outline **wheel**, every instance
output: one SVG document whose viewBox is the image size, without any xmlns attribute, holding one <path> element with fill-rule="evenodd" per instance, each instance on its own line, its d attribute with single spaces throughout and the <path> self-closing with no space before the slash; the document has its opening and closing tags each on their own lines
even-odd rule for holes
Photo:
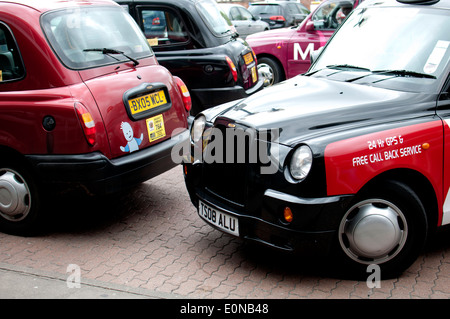
<svg viewBox="0 0 450 319">
<path fill-rule="evenodd" d="M 380 266 L 380 275 L 384 278 L 396 276 L 408 268 L 416 259 L 424 246 L 427 237 L 428 225 L 425 210 L 419 198 L 410 187 L 402 183 L 393 181 L 388 182 L 361 194 L 355 202 L 345 214 L 341 220 L 338 232 L 339 249 L 348 270 L 358 276 L 367 277 L 368 266 L 374 264 Z"/>
<path fill-rule="evenodd" d="M 18 235 L 32 235 L 36 230 L 39 219 L 39 198 L 37 189 L 31 175 L 24 169 L 15 165 L 9 165 L 0 161 L 0 230 L 7 233 Z"/>
<path fill-rule="evenodd" d="M 263 57 L 258 59 L 258 71 L 263 75 L 264 79 L 264 87 L 271 86 L 284 80 L 284 77 L 282 69 L 278 63 L 274 60 L 270 58 L 266 57 Z"/>
</svg>

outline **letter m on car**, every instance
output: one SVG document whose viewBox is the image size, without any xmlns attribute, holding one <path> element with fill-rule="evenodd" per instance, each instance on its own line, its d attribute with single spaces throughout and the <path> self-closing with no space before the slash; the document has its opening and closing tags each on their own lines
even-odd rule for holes
<svg viewBox="0 0 450 319">
<path fill-rule="evenodd" d="M 294 43 L 294 60 L 299 60 L 299 53 L 302 60 L 306 60 L 306 59 L 314 50 L 314 43 L 309 43 L 306 48 L 305 51 L 303 51 L 300 45 L 300 43 Z"/>
</svg>

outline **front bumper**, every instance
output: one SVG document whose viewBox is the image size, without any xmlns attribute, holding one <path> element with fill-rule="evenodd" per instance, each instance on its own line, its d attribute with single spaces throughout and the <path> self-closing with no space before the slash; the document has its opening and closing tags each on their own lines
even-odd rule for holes
<svg viewBox="0 0 450 319">
<path fill-rule="evenodd" d="M 42 185 L 53 190 L 61 190 L 68 191 L 77 189 L 81 189 L 89 194 L 111 194 L 139 183 L 143 182 L 160 174 L 174 167 L 179 164 L 174 162 L 171 157 L 174 146 L 180 143 L 184 143 L 189 137 L 189 133 L 187 130 L 177 136 L 147 148 L 116 159 L 109 159 L 99 152 L 75 155 L 27 155 L 26 158 L 29 161 L 38 180 Z"/>
<path fill-rule="evenodd" d="M 216 209 L 236 218 L 239 224 L 239 237 L 290 253 L 325 256 L 329 253 L 333 243 L 336 238 L 340 220 L 353 196 L 340 196 L 320 198 L 301 198 L 277 191 L 269 189 L 264 192 L 258 212 L 249 213 L 245 208 L 237 208 L 204 189 L 195 186 L 185 177 L 186 185 L 193 204 L 198 208 L 199 200 Z M 283 211 L 285 207 L 290 207 L 294 214 L 294 219 L 290 224 L 283 219 Z M 223 231 L 218 226 L 210 225 Z"/>
</svg>

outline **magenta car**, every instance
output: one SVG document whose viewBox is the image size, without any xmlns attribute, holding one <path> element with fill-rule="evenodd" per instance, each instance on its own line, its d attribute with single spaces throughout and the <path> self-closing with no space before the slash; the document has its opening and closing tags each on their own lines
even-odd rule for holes
<svg viewBox="0 0 450 319">
<path fill-rule="evenodd" d="M 258 68 L 265 77 L 265 85 L 269 86 L 284 80 L 306 72 L 309 68 L 311 63 L 310 56 L 312 52 L 325 45 L 327 41 L 339 26 L 350 11 L 364 0 L 329 0 L 324 2 L 298 26 L 274 30 L 248 36 L 246 40 L 252 48 L 257 56 L 258 62 Z"/>
</svg>

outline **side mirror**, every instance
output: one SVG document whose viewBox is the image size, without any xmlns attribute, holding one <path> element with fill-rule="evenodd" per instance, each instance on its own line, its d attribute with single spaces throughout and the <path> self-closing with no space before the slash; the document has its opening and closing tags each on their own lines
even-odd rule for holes
<svg viewBox="0 0 450 319">
<path fill-rule="evenodd" d="M 309 20 L 310 21 L 307 21 L 305 28 L 306 32 L 311 32 L 315 30 L 315 26 L 313 21 Z"/>
</svg>

